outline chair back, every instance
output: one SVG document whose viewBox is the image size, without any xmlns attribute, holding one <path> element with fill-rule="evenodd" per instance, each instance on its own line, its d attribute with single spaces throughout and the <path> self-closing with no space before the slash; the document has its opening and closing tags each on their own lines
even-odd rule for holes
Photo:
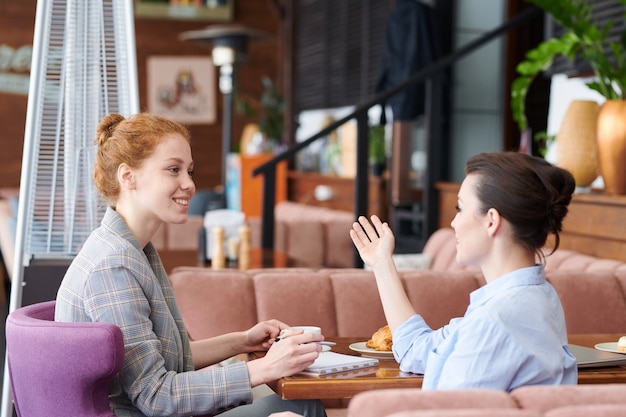
<svg viewBox="0 0 626 417">
<path fill-rule="evenodd" d="M 49 301 L 18 308 L 8 316 L 6 323 L 6 340 L 7 358 L 14 404 L 18 417 L 55 416 L 115 417 L 109 406 L 108 393 L 109 384 L 122 367 L 124 358 L 124 347 L 122 331 L 113 323 L 93 322 L 54 322 L 55 301 Z"/>
</svg>

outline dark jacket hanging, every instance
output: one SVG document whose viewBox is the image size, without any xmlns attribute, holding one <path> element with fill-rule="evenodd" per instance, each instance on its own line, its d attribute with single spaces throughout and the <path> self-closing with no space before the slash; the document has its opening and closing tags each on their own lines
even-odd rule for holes
<svg viewBox="0 0 626 417">
<path fill-rule="evenodd" d="M 417 71 L 423 69 L 438 58 L 438 49 L 433 30 L 435 26 L 435 12 L 432 7 L 426 5 L 416 0 L 396 0 L 396 5 L 389 18 L 385 35 L 382 69 L 376 87 L 378 93 L 388 90 L 406 80 Z M 392 109 L 394 120 L 413 120 L 418 116 L 424 114 L 425 102 L 425 82 L 419 82 L 411 87 L 391 97 L 388 102 Z"/>
</svg>

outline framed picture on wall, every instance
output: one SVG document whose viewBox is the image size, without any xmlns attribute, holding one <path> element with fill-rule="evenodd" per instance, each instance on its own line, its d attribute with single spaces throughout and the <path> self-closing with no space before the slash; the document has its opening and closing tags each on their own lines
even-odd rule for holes
<svg viewBox="0 0 626 417">
<path fill-rule="evenodd" d="M 234 10 L 234 0 L 134 0 L 135 12 L 135 16 L 139 17 L 158 18 L 165 18 L 187 20 L 228 21 L 233 20 Z"/>
<path fill-rule="evenodd" d="M 191 124 L 211 124 L 216 122 L 216 108 L 215 67 L 210 58 L 198 56 L 155 56 L 147 58 L 147 93 L 149 110 L 182 123 Z"/>
</svg>

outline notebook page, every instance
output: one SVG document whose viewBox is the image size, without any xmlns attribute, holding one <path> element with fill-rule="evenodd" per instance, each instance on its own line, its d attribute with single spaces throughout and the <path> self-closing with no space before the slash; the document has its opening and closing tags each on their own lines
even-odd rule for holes
<svg viewBox="0 0 626 417">
<path fill-rule="evenodd" d="M 347 371 L 353 371 L 359 369 L 378 366 L 379 362 L 378 359 L 361 357 L 333 352 L 322 352 L 312 365 L 311 365 L 299 374 L 318 376 Z"/>
</svg>

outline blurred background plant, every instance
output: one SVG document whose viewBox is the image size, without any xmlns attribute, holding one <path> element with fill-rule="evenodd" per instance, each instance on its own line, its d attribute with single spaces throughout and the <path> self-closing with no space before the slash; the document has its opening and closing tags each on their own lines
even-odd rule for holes
<svg viewBox="0 0 626 417">
<path fill-rule="evenodd" d="M 613 20 L 599 27 L 593 16 L 593 8 L 588 0 L 526 0 L 545 11 L 565 30 L 562 36 L 548 39 L 526 53 L 525 60 L 516 65 L 518 76 L 511 85 L 511 109 L 513 118 L 522 132 L 529 128 L 526 116 L 525 102 L 529 87 L 536 76 L 550 68 L 557 56 L 563 56 L 572 61 L 582 60 L 588 63 L 594 79 L 585 84 L 591 89 L 596 91 L 608 100 L 623 100 L 626 96 L 626 31 L 622 31 L 618 42 L 609 42 L 608 39 L 615 24 Z M 548 135 L 539 133 L 534 136 L 535 141 L 545 141 Z M 616 0 L 616 2 L 626 5 L 626 0 Z"/>
<path fill-rule="evenodd" d="M 369 163 L 373 175 L 380 176 L 385 168 L 386 162 L 385 130 L 385 126 L 378 124 L 376 125 L 371 125 L 369 129 Z"/>
<path fill-rule="evenodd" d="M 263 92 L 258 99 L 238 93 L 236 96 L 236 108 L 237 112 L 247 118 L 256 118 L 259 130 L 270 144 L 273 148 L 277 145 L 283 142 L 283 138 L 285 103 L 285 99 L 270 78 L 266 76 L 262 78 Z"/>
</svg>

